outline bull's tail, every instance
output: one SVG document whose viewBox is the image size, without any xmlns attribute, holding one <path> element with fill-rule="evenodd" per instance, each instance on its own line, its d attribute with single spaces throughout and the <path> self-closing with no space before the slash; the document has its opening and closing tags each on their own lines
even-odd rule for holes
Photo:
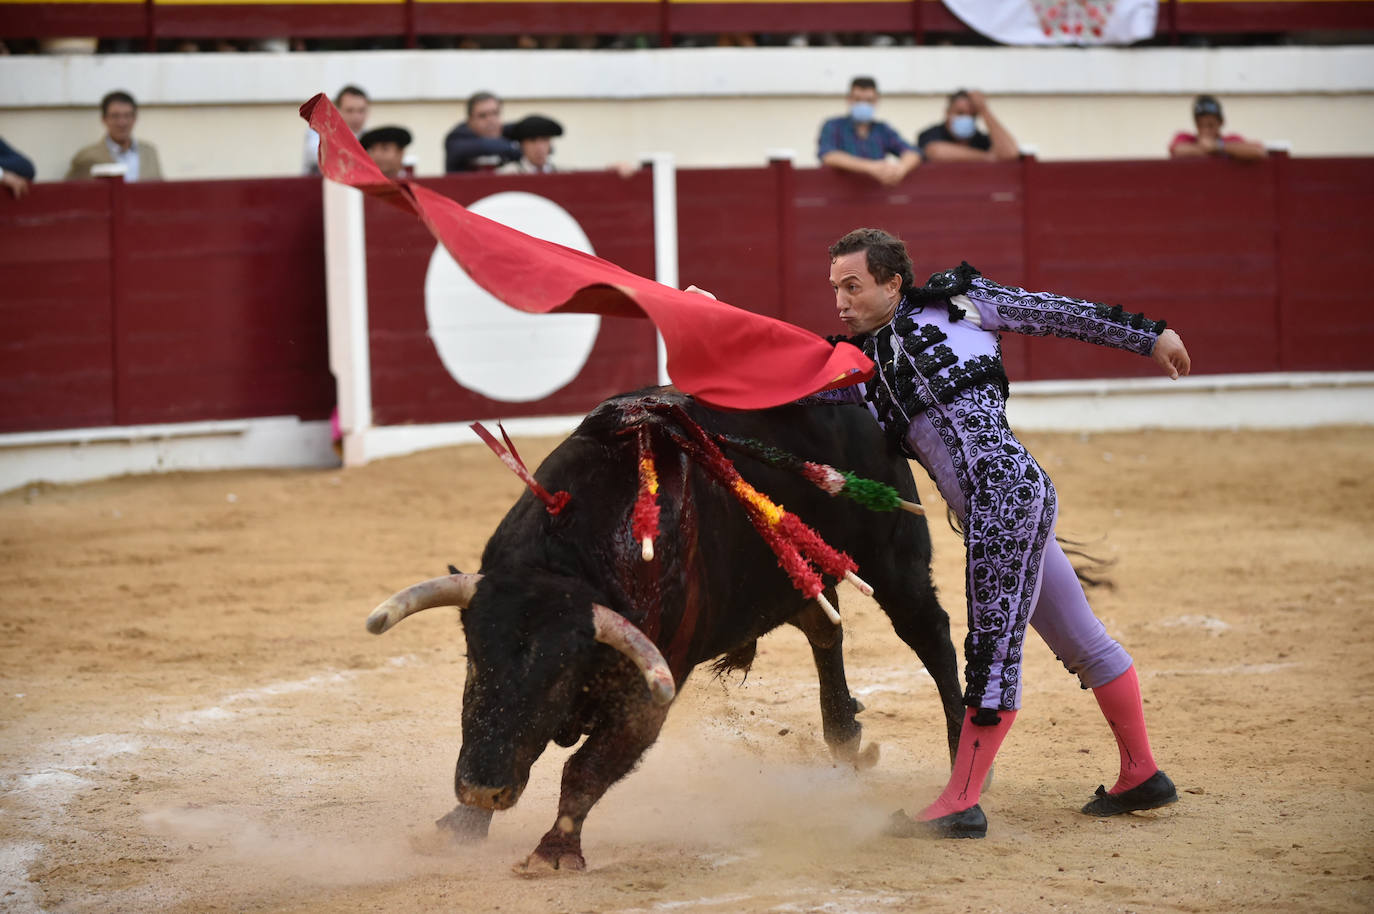
<svg viewBox="0 0 1374 914">
<path fill-rule="evenodd" d="M 1056 540 L 1070 558 L 1076 575 L 1082 585 L 1086 588 L 1101 588 L 1115 589 L 1115 583 L 1106 573 L 1115 563 L 1115 559 L 1105 558 L 1088 551 L 1086 543 L 1057 534 Z M 952 510 L 947 507 L 947 520 L 950 527 L 961 539 L 965 539 L 965 530 Z"/>
<path fill-rule="evenodd" d="M 757 641 L 750 641 L 715 659 L 710 666 L 713 678 L 719 678 L 733 671 L 743 671 L 744 677 L 741 683 L 746 679 L 756 656 Z"/>
</svg>

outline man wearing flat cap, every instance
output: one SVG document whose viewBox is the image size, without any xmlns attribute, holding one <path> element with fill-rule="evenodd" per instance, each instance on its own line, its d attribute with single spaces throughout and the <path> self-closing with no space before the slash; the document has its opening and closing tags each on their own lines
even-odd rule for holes
<svg viewBox="0 0 1374 914">
<path fill-rule="evenodd" d="M 359 142 L 385 176 L 391 180 L 403 176 L 405 148 L 412 142 L 411 134 L 404 128 L 397 126 L 384 126 L 367 131 L 359 137 Z"/>
<path fill-rule="evenodd" d="M 1263 159 L 1267 154 L 1263 144 L 1247 140 L 1238 134 L 1222 135 L 1221 130 L 1224 120 L 1220 103 L 1214 96 L 1200 95 L 1194 100 L 1193 111 L 1196 133 L 1179 132 L 1171 141 L 1169 151 L 1171 158 L 1194 158 L 1212 156 L 1251 160 Z"/>
<path fill-rule="evenodd" d="M 563 135 L 563 127 L 556 121 L 543 115 L 533 114 L 503 127 L 503 135 L 519 144 L 521 154 L 518 160 L 508 163 L 497 169 L 499 174 L 540 174 L 553 173 L 557 170 L 551 160 L 552 148 L 552 138 Z"/>
</svg>

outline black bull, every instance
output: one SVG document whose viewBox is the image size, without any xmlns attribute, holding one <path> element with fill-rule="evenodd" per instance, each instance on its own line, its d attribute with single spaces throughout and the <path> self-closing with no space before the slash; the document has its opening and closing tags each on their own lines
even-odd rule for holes
<svg viewBox="0 0 1374 914">
<path fill-rule="evenodd" d="M 824 739 L 838 759 L 861 765 L 876 753 L 860 753 L 859 705 L 849 694 L 842 659 L 842 629 L 794 588 L 733 494 L 709 478 L 671 439 L 677 422 L 661 408 L 679 406 L 707 432 L 747 438 L 890 485 L 911 502 L 918 499 L 908 463 L 891 448 L 865 409 L 842 405 L 794 405 L 763 411 L 718 413 L 677 392 L 661 389 L 613 398 L 600 405 L 541 465 L 534 476 L 549 492 L 570 492 L 571 502 L 555 515 L 529 490 L 517 501 L 488 541 L 479 573 L 432 581 L 440 589 L 458 581 L 458 593 L 387 602 L 369 618 L 369 629 L 380 633 L 410 612 L 433 605 L 462 605 L 468 663 L 455 787 L 460 805 L 438 822 L 459 838 L 483 837 L 493 810 L 512 807 L 527 782 L 531 766 L 551 740 L 566 746 L 588 737 L 564 765 L 557 819 L 523 866 L 583 868 L 580 834 L 585 816 L 611 785 L 630 771 L 660 732 L 672 696 L 696 665 L 717 658 L 721 667 L 748 667 L 756 639 L 785 622 L 799 627 L 810 641 L 819 680 Z M 875 512 L 823 492 L 799 475 L 733 452 L 734 464 L 746 481 L 813 527 L 827 543 L 852 555 L 899 637 L 913 649 L 936 682 L 952 758 L 962 717 L 956 655 L 930 577 L 931 542 L 924 518 L 903 511 Z M 662 511 L 654 558 L 646 562 L 630 528 L 638 481 L 637 437 L 626 426 L 645 419 L 644 405 L 661 407 L 649 417 Z M 645 659 L 602 635 L 607 619 L 648 638 L 662 680 L 657 696 L 646 686 Z"/>
</svg>

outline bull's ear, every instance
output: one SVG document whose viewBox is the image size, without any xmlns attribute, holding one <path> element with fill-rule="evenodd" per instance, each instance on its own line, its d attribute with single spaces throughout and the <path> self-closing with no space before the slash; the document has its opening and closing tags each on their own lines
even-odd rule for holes
<svg viewBox="0 0 1374 914">
<path fill-rule="evenodd" d="M 675 684 L 671 671 L 661 653 L 651 639 L 624 617 L 601 604 L 592 604 L 595 640 L 613 647 L 634 662 L 643 674 L 654 702 L 660 706 L 669 704 L 675 696 Z"/>
<path fill-rule="evenodd" d="M 393 595 L 371 612 L 366 621 L 367 630 L 376 635 L 386 631 L 408 616 L 425 609 L 441 606 L 454 606 L 466 610 L 483 575 L 455 573 L 416 584 Z"/>
</svg>

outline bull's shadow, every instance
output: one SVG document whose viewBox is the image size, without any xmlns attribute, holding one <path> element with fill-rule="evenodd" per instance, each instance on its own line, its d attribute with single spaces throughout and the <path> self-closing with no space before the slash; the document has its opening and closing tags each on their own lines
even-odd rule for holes
<svg viewBox="0 0 1374 914">
<path fill-rule="evenodd" d="M 630 771 L 659 733 L 674 695 L 695 666 L 714 659 L 717 669 L 749 667 L 758 638 L 785 622 L 800 627 L 810 642 L 819 680 L 824 739 L 836 758 L 860 767 L 872 761 L 875 747 L 861 750 L 860 706 L 849 693 L 843 664 L 841 627 L 793 586 L 742 503 L 751 499 L 749 486 L 722 485 L 692 441 L 693 426 L 709 435 L 742 439 L 891 485 L 907 501 L 919 499 L 909 467 L 863 407 L 824 403 L 746 412 L 717 412 L 671 389 L 660 388 L 606 400 L 548 457 L 533 475 L 546 492 L 526 491 L 502 521 L 484 549 L 480 573 L 439 578 L 396 595 L 369 616 L 368 629 L 380 633 L 414 611 L 436 605 L 461 605 L 467 652 L 461 747 L 454 781 L 459 805 L 436 823 L 458 840 L 485 838 L 493 811 L 513 807 L 528 781 L 531 766 L 551 741 L 567 747 L 587 738 L 565 762 L 555 823 L 518 870 L 585 868 L 580 832 L 585 817 L 610 786 Z M 878 512 L 827 494 L 801 475 L 756 451 L 732 456 L 742 480 L 809 524 L 828 544 L 852 556 L 900 638 L 913 649 L 936 683 L 947 725 L 945 733 L 952 759 L 963 719 L 956 656 L 930 576 L 931 541 L 924 517 L 902 511 Z M 651 558 L 635 533 L 636 497 L 654 482 L 660 515 Z M 571 496 L 561 508 L 553 492 Z"/>
</svg>

